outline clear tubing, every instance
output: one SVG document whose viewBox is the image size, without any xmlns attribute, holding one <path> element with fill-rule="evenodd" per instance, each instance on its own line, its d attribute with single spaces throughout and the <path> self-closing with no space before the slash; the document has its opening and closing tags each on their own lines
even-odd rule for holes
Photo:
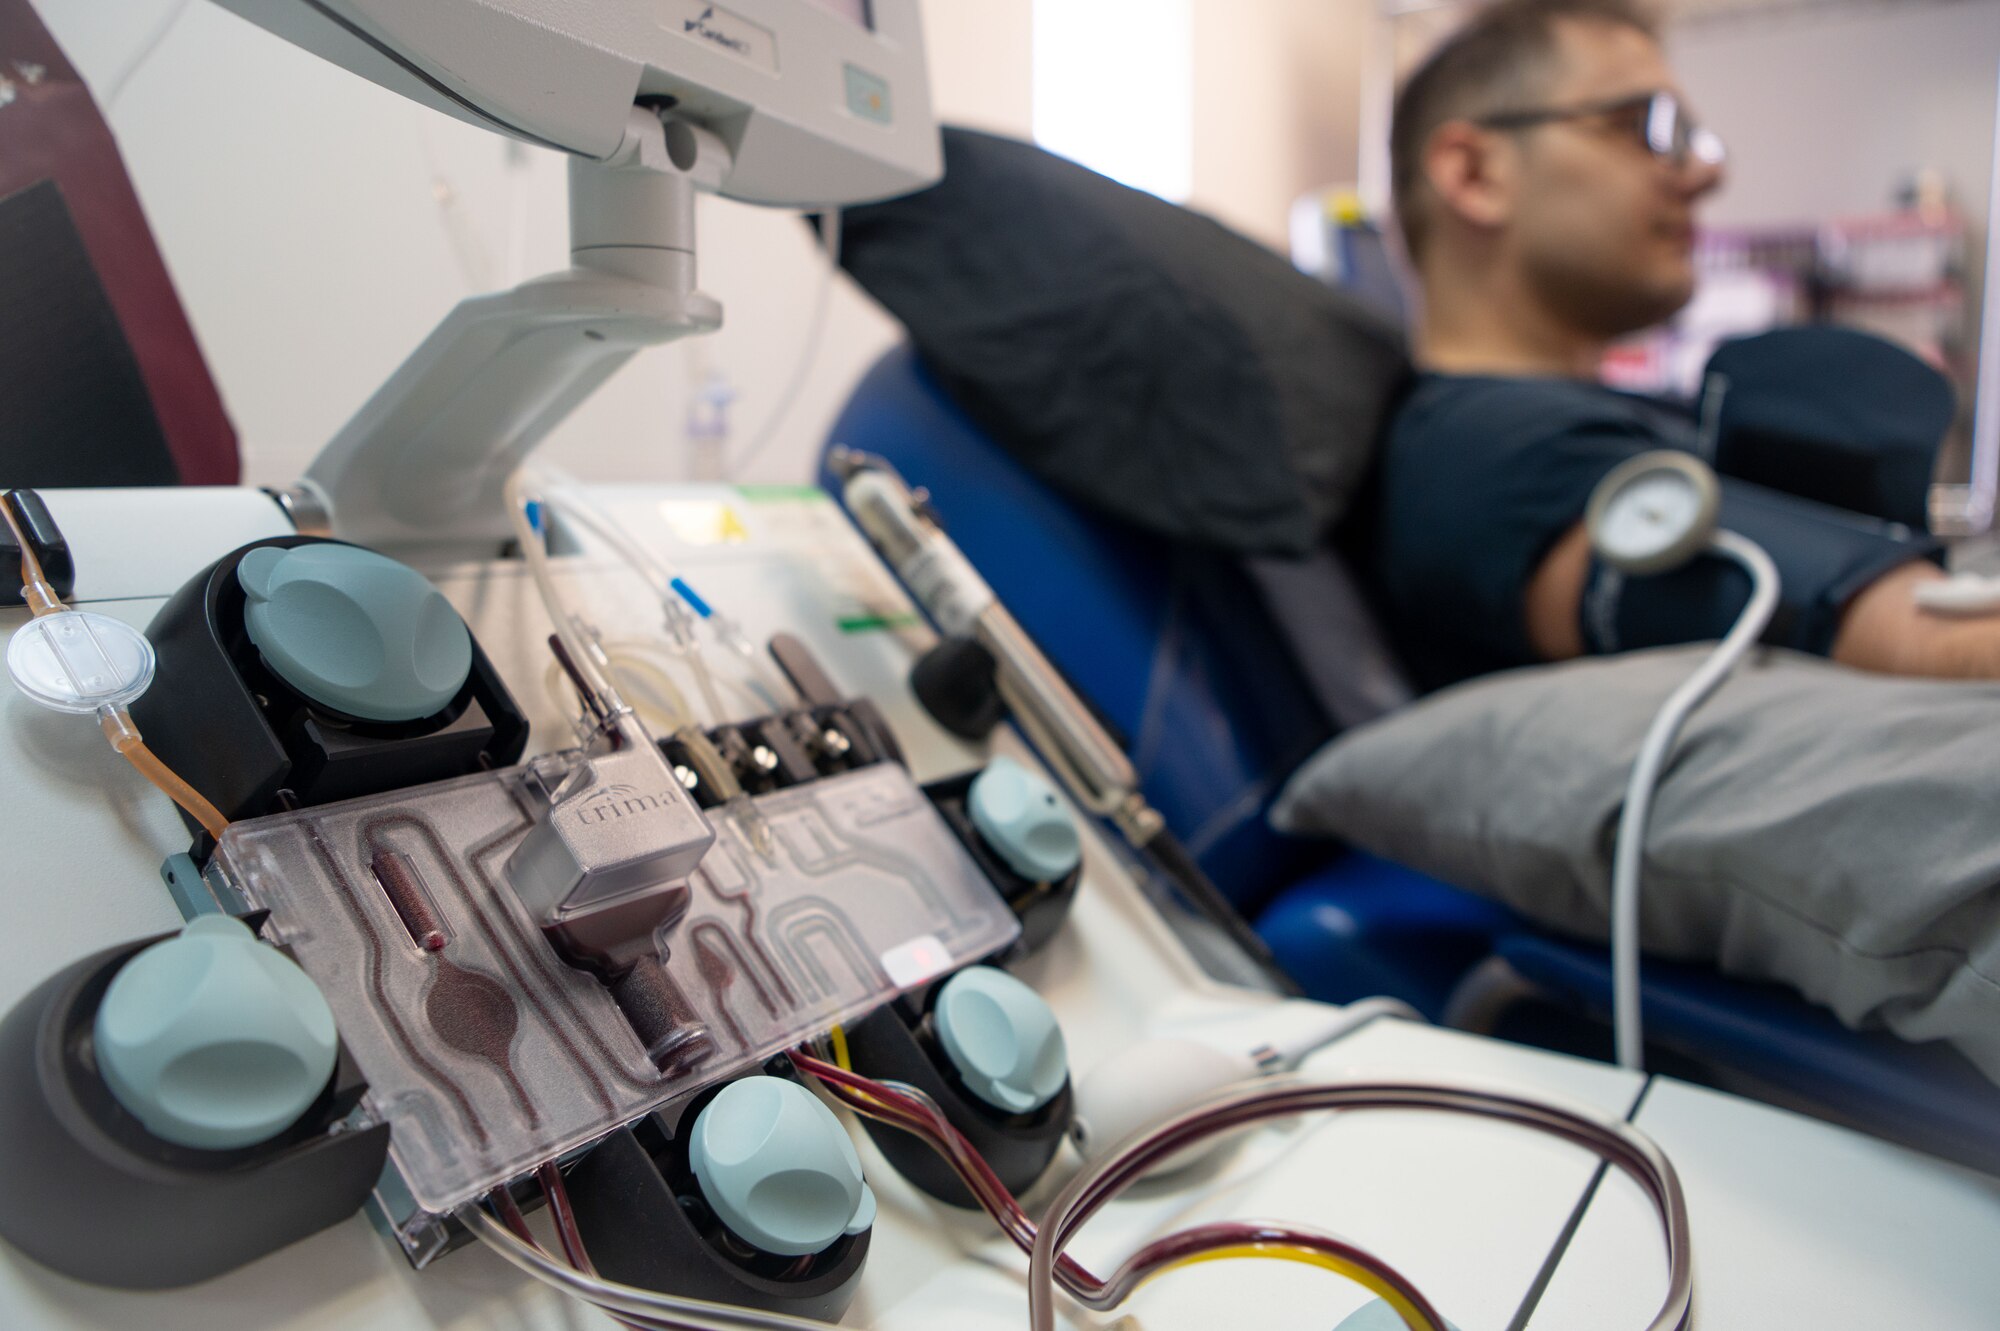
<svg viewBox="0 0 2000 1331">
<path fill-rule="evenodd" d="M 219 841 L 229 825 L 228 819 L 210 802 L 163 762 L 145 744 L 125 708 L 106 708 L 100 710 L 101 727 L 114 748 L 144 777 L 196 820 L 212 838 Z"/>
<path fill-rule="evenodd" d="M 127 708 L 107 706 L 98 709 L 101 730 L 112 747 L 139 773 L 198 822 L 211 837 L 219 840 L 229 824 L 223 813 L 148 749 Z M 35 618 L 70 610 L 50 585 L 9 499 L 0 495 L 0 514 L 19 546 L 24 599 Z"/>
<path fill-rule="evenodd" d="M 657 692 L 663 710 L 674 719 L 664 728 L 668 734 L 677 729 L 693 714 L 686 696 L 670 675 L 655 663 L 635 654 L 633 645 L 615 642 L 607 645 L 609 664 L 615 677 L 622 673 L 643 683 Z"/>
<path fill-rule="evenodd" d="M 1715 533 L 1709 549 L 1742 565 L 1753 579 L 1752 597 L 1734 626 L 1707 659 L 1664 703 L 1646 734 L 1630 776 L 1618 827 L 1613 866 L 1611 940 L 1613 959 L 1613 1017 L 1616 1058 L 1621 1068 L 1643 1071 L 1643 1022 L 1640 986 L 1640 884 L 1646 825 L 1660 772 L 1686 719 L 1711 695 L 1760 637 L 1776 609 L 1781 578 L 1770 556 L 1752 541 L 1726 530 Z"/>
<path fill-rule="evenodd" d="M 453 1212 L 460 1222 L 505 1261 L 546 1284 L 607 1311 L 628 1315 L 681 1331 L 827 1331 L 829 1323 L 675 1296 L 614 1282 L 567 1267 L 514 1234 L 475 1204 L 466 1204 Z"/>
<path fill-rule="evenodd" d="M 1196 1262 L 1241 1257 L 1281 1258 L 1331 1269 L 1375 1292 L 1396 1309 L 1410 1331 L 1441 1331 L 1443 1321 L 1418 1290 L 1380 1259 L 1333 1236 L 1295 1228 L 1236 1222 L 1177 1232 L 1158 1240 L 1133 1255 L 1107 1279 L 1101 1279 L 1064 1254 L 1054 1262 L 1054 1279 L 1076 1300 L 1100 1312 L 1116 1306 L 1142 1283 L 1171 1269 Z M 795 1052 L 794 1064 L 819 1079 L 829 1093 L 856 1112 L 912 1133 L 942 1155 L 1007 1237 L 1025 1252 L 1033 1252 L 1038 1228 L 989 1167 L 926 1094 L 898 1083 L 873 1081 Z"/>
<path fill-rule="evenodd" d="M 768 821 L 736 777 L 727 760 L 698 727 L 689 724 L 675 732 L 673 736 L 685 749 L 698 777 L 723 799 L 725 806 L 735 817 L 759 855 L 769 860 L 775 854 L 774 835 Z"/>
<path fill-rule="evenodd" d="M 530 520 L 527 511 L 528 481 L 525 470 L 516 470 L 505 485 L 505 505 L 519 545 L 541 599 L 574 666 L 584 682 L 614 713 L 626 710 L 617 689 L 598 663 L 598 653 L 563 597 L 553 577 L 545 542 Z"/>
<path fill-rule="evenodd" d="M 717 689 L 714 678 L 698 648 L 688 654 L 686 659 L 695 678 L 697 688 L 701 695 L 711 723 L 721 725 L 727 718 L 727 713 Z"/>
<path fill-rule="evenodd" d="M 750 675 L 750 688 L 760 695 L 762 704 L 772 710 L 779 710 L 786 706 L 784 698 L 804 699 L 768 666 L 754 644 L 740 625 L 720 611 L 714 611 L 707 621 L 718 642 L 744 664 Z"/>
<path fill-rule="evenodd" d="M 1669 1274 L 1667 1294 L 1646 1331 L 1683 1331 L 1691 1314 L 1693 1290 L 1689 1227 L 1684 1195 L 1670 1161 L 1651 1139 L 1631 1125 L 1592 1111 L 1516 1091 L 1459 1081 L 1409 1078 L 1395 1081 L 1266 1084 L 1232 1092 L 1124 1145 L 1110 1160 L 1075 1177 L 1048 1209 L 1036 1231 L 1028 1275 L 1032 1331 L 1054 1331 L 1054 1287 L 1066 1244 L 1093 1214 L 1162 1159 L 1211 1136 L 1272 1118 L 1327 1109 L 1424 1109 L 1495 1118 L 1561 1138 L 1593 1152 L 1633 1178 L 1653 1201 L 1665 1234 Z"/>
<path fill-rule="evenodd" d="M 676 584 L 679 574 L 637 543 L 614 519 L 586 500 L 551 492 L 543 502 L 606 543 L 619 558 L 643 578 L 659 600 L 667 620 L 667 632 L 677 654 L 688 662 L 712 722 L 721 723 L 728 716 L 694 630 L 691 615 Z M 759 661 L 754 647 L 735 623 L 717 612 L 711 612 L 709 623 L 719 642 L 744 661 L 756 686 L 766 693 L 773 708 L 779 705 L 771 674 Z"/>
<path fill-rule="evenodd" d="M 648 583 L 658 598 L 665 604 L 676 604 L 679 598 L 672 586 L 674 572 L 633 540 L 615 521 L 589 502 L 552 492 L 544 502 L 612 547 L 613 551 Z"/>
<path fill-rule="evenodd" d="M 627 703 L 638 717 L 661 734 L 671 734 L 683 724 L 689 714 L 677 686 L 657 667 L 613 654 L 611 665 L 614 678 L 622 681 L 628 690 Z M 578 701 L 573 684 L 559 661 L 550 660 L 544 672 L 543 685 L 546 697 L 559 711 L 571 708 Z M 579 738 L 587 741 L 596 728 L 587 711 L 578 718 Z M 646 696 L 648 692 L 657 695 L 657 700 Z"/>
</svg>

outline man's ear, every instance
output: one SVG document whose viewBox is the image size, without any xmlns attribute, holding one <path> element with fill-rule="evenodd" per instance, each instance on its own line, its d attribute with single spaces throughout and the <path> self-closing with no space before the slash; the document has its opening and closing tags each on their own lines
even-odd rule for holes
<svg viewBox="0 0 2000 1331">
<path fill-rule="evenodd" d="M 1492 231 L 1505 225 L 1513 213 L 1517 156 L 1508 137 L 1463 119 L 1443 123 L 1430 137 L 1424 155 L 1425 174 L 1444 211 L 1477 230 Z"/>
</svg>

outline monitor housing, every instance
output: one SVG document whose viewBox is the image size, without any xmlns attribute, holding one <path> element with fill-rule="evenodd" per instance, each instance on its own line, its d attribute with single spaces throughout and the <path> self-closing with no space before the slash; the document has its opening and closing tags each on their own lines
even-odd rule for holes
<svg viewBox="0 0 2000 1331">
<path fill-rule="evenodd" d="M 918 0 L 484 0 L 216 0 L 272 32 L 382 86 L 461 120 L 569 155 L 570 268 L 460 303 L 325 447 L 296 487 L 281 496 L 300 528 L 390 549 L 472 558 L 495 552 L 511 533 L 504 485 L 536 445 L 639 349 L 719 327 L 722 308 L 697 288 L 694 195 L 704 191 L 751 203 L 819 210 L 893 196 L 932 184 L 942 172 L 940 135 L 930 107 Z"/>
<path fill-rule="evenodd" d="M 717 192 L 746 202 L 808 208 L 844 205 L 906 193 L 937 179 L 941 152 L 931 109 L 918 0 L 633 0 L 215 0 L 227 9 L 354 73 L 441 112 L 524 141 L 600 160 L 617 152 L 633 104 L 672 101 L 675 113 L 714 133 L 730 149 L 733 165 Z"/>
</svg>

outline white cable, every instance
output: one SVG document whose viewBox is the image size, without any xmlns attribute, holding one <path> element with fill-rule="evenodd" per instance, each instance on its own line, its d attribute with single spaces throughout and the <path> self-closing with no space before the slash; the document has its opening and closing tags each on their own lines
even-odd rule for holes
<svg viewBox="0 0 2000 1331">
<path fill-rule="evenodd" d="M 1384 995 L 1354 1001 L 1333 1010 L 1323 1024 L 1284 1041 L 1272 1043 L 1269 1047 L 1280 1068 L 1294 1069 L 1308 1056 L 1380 1018 L 1393 1018 L 1428 1025 L 1427 1017 L 1402 1000 Z"/>
<path fill-rule="evenodd" d="M 1613 867 L 1611 940 L 1613 959 L 1613 1017 L 1617 1063 L 1623 1068 L 1643 1071 L 1643 1036 L 1639 973 L 1640 951 L 1640 882 L 1647 818 L 1661 769 L 1687 717 L 1715 690 L 1764 632 L 1777 605 L 1781 579 L 1774 563 L 1762 548 L 1736 533 L 1718 530 L 1708 549 L 1741 564 L 1752 577 L 1752 597 L 1732 629 L 1696 672 L 1667 699 L 1648 730 L 1630 776 L 1617 833 Z"/>
<path fill-rule="evenodd" d="M 742 475 L 778 434 L 801 395 L 822 344 L 841 247 L 841 211 L 829 208 L 821 214 L 822 246 L 826 261 L 805 339 L 792 375 L 753 441 L 725 463 L 726 475 L 733 479 Z"/>
</svg>

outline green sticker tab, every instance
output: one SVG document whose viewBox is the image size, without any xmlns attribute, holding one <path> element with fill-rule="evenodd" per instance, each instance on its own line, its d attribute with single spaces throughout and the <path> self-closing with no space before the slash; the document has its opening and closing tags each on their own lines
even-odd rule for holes
<svg viewBox="0 0 2000 1331">
<path fill-rule="evenodd" d="M 913 626 L 921 622 L 919 616 L 909 611 L 883 615 L 870 615 L 842 617 L 836 620 L 836 627 L 844 634 L 848 634 L 895 629 Z"/>
<path fill-rule="evenodd" d="M 826 491 L 815 485 L 759 484 L 744 484 L 735 486 L 736 493 L 745 503 L 772 503 L 826 501 L 830 499 Z"/>
</svg>

